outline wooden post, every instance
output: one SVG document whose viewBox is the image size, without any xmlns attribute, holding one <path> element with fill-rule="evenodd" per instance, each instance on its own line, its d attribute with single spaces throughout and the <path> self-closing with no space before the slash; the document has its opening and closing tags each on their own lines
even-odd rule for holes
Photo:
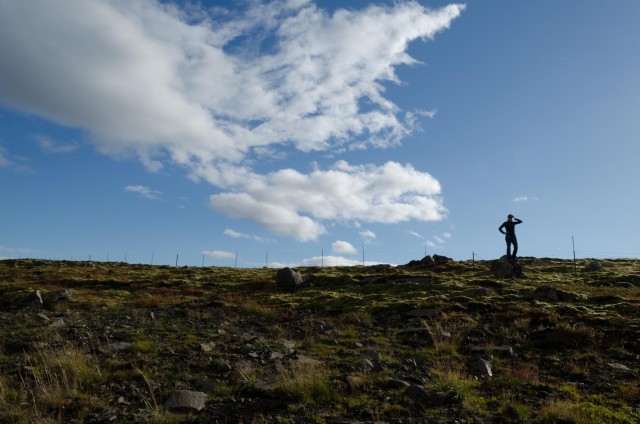
<svg viewBox="0 0 640 424">
<path fill-rule="evenodd" d="M 322 247 L 321 254 L 321 267 L 325 266 L 324 265 L 324 250 Z"/>
<path fill-rule="evenodd" d="M 474 268 L 475 264 L 475 253 L 473 250 L 472 255 L 472 265 Z"/>
<path fill-rule="evenodd" d="M 176 258 L 175 266 L 177 267 L 178 265 L 178 259 L 179 255 L 177 253 Z"/>
<path fill-rule="evenodd" d="M 364 242 L 362 242 L 362 264 L 364 267 L 365 263 L 365 255 L 364 246 Z"/>
<path fill-rule="evenodd" d="M 238 256 L 238 251 L 236 250 L 235 258 L 235 262 L 234 267 L 237 268 Z"/>
<path fill-rule="evenodd" d="M 154 259 L 154 251 L 152 251 L 151 260 L 151 265 L 153 265 Z"/>
<path fill-rule="evenodd" d="M 202 258 L 202 262 L 201 267 L 204 267 L 204 256 L 205 256 L 203 253 Z"/>
<path fill-rule="evenodd" d="M 572 238 L 573 253 L 574 265 L 574 272 L 576 276 L 577 274 L 577 266 L 576 262 L 575 247 L 575 243 L 573 235 Z"/>
</svg>

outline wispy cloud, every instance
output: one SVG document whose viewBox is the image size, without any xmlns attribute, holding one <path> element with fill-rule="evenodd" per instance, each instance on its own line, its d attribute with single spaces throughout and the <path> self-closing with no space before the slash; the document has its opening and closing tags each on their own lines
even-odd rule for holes
<svg viewBox="0 0 640 424">
<path fill-rule="evenodd" d="M 236 257 L 236 253 L 234 252 L 222 251 L 215 250 L 211 251 L 203 251 L 202 254 L 209 257 L 216 259 L 232 259 Z"/>
<path fill-rule="evenodd" d="M 412 230 L 407 230 L 406 233 L 414 237 L 422 239 L 423 237 L 422 235 Z"/>
<path fill-rule="evenodd" d="M 360 236 L 364 239 L 365 242 L 368 242 L 376 238 L 376 233 L 370 230 L 364 230 L 359 232 Z"/>
<path fill-rule="evenodd" d="M 58 154 L 63 153 L 69 153 L 75 151 L 80 148 L 79 143 L 75 142 L 66 143 L 62 142 L 58 142 L 47 136 L 43 135 L 35 135 L 33 138 L 35 139 L 43 152 L 48 153 Z"/>
<path fill-rule="evenodd" d="M 352 245 L 349 242 L 339 240 L 333 243 L 332 244 L 332 252 L 338 254 L 353 254 L 357 253 L 357 249 Z"/>
<path fill-rule="evenodd" d="M 133 186 L 126 186 L 125 191 L 139 194 L 141 197 L 152 200 L 160 200 L 163 194 L 161 191 L 153 190 L 148 187 L 139 185 Z"/>
<path fill-rule="evenodd" d="M 533 200 L 538 200 L 538 198 L 537 197 L 525 196 L 518 196 L 513 199 L 514 202 L 527 202 Z"/>
<path fill-rule="evenodd" d="M 27 159 L 20 157 L 15 157 L 11 156 L 7 150 L 0 145 L 0 169 L 4 169 L 15 172 L 27 174 L 33 174 L 34 170 L 30 166 L 26 164 L 28 161 Z"/>
<path fill-rule="evenodd" d="M 412 166 L 393 163 L 356 166 L 341 162 L 330 168 L 306 174 L 288 169 L 259 176 L 250 166 L 263 154 L 277 159 L 292 147 L 300 153 L 323 151 L 330 154 L 347 149 L 382 148 L 397 145 L 419 125 L 419 117 L 433 117 L 434 111 L 404 111 L 385 96 L 385 83 L 400 83 L 395 68 L 419 63 L 406 52 L 412 40 L 432 40 L 438 32 L 446 30 L 465 7 L 453 4 L 439 9 L 427 9 L 415 1 L 399 1 L 390 7 L 371 5 L 360 10 L 340 9 L 331 14 L 307 0 L 255 1 L 242 13 L 211 12 L 153 0 L 108 1 L 34 0 L 26 2 L 0 2 L 0 33 L 2 57 L 0 64 L 0 102 L 66 126 L 82 128 L 101 152 L 114 155 L 135 154 L 149 171 L 159 171 L 168 161 L 186 168 L 193 179 L 204 179 L 223 192 L 212 197 L 211 205 L 218 211 L 257 222 L 276 234 L 312 241 L 325 231 L 326 222 L 357 219 L 366 222 L 393 223 L 412 219 L 423 220 L 441 219 L 445 213 L 437 181 L 427 173 L 416 171 Z M 310 209 L 301 199 L 284 206 L 278 193 L 303 192 L 313 179 L 312 207 L 337 201 L 341 209 Z M 336 182 L 356 183 L 347 203 Z"/>
<path fill-rule="evenodd" d="M 2 245 L 0 245 L 0 252 L 18 254 L 25 254 L 34 253 L 38 251 L 36 249 L 20 247 L 10 247 Z"/>
<path fill-rule="evenodd" d="M 225 229 L 223 233 L 228 236 L 233 238 L 242 239 L 251 239 L 257 241 L 263 241 L 265 240 L 261 237 L 247 234 L 230 229 Z"/>
</svg>

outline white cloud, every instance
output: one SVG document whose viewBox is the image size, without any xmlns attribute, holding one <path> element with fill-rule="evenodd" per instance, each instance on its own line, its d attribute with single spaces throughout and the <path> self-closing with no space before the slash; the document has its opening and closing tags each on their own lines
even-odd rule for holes
<svg viewBox="0 0 640 424">
<path fill-rule="evenodd" d="M 339 240 L 333 243 L 332 244 L 332 249 L 333 253 L 340 254 L 353 254 L 357 253 L 357 249 L 352 245 L 345 241 Z"/>
<path fill-rule="evenodd" d="M 408 234 L 417 238 L 423 238 L 422 235 L 414 231 L 410 230 L 408 230 L 407 233 Z"/>
<path fill-rule="evenodd" d="M 37 250 L 29 248 L 25 248 L 17 247 L 19 248 L 13 247 L 9 247 L 2 245 L 0 245 L 0 252 L 15 253 L 24 254 L 33 253 L 37 252 Z"/>
<path fill-rule="evenodd" d="M 317 169 L 309 174 L 303 174 L 291 169 L 285 169 L 262 176 L 246 172 L 241 177 L 232 173 L 221 176 L 217 174 L 214 178 L 224 178 L 239 184 L 238 193 L 223 193 L 211 196 L 210 201 L 211 207 L 234 217 L 254 220 L 276 234 L 294 237 L 302 241 L 313 240 L 327 231 L 322 221 L 333 220 L 396 223 L 413 219 L 424 221 L 441 220 L 447 212 L 440 197 L 440 184 L 428 173 L 416 171 L 412 166 L 389 162 L 381 166 L 353 166 L 341 160 L 331 168 L 325 171 Z"/>
<path fill-rule="evenodd" d="M 125 191 L 139 194 L 141 196 L 147 199 L 154 200 L 160 200 L 163 193 L 159 191 L 150 189 L 151 188 L 144 186 L 136 185 L 134 186 L 126 186 Z"/>
<path fill-rule="evenodd" d="M 269 264 L 269 267 L 276 268 L 292 267 L 317 266 L 333 267 L 334 266 L 356 266 L 363 265 L 362 260 L 356 260 L 339 256 L 333 256 L 320 256 L 308 258 L 296 263 L 286 263 L 274 262 Z M 368 266 L 380 264 L 380 262 L 373 262 L 365 261 L 364 265 Z"/>
<path fill-rule="evenodd" d="M 224 234 L 230 237 L 240 239 L 251 239 L 257 241 L 263 241 L 265 240 L 261 237 L 247 234 L 235 231 L 231 229 L 224 229 Z"/>
<path fill-rule="evenodd" d="M 49 137 L 44 135 L 35 135 L 34 138 L 38 143 L 41 149 L 46 153 L 69 153 L 77 150 L 80 146 L 77 142 L 63 143 L 55 141 Z"/>
<path fill-rule="evenodd" d="M 364 230 L 359 233 L 362 238 L 366 240 L 364 241 L 369 241 L 374 239 L 376 238 L 376 234 L 373 231 L 369 230 Z"/>
<path fill-rule="evenodd" d="M 215 251 L 203 251 L 202 254 L 209 257 L 216 259 L 232 259 L 236 257 L 236 253 L 232 252 L 224 251 L 213 250 Z"/>
<path fill-rule="evenodd" d="M 225 229 L 224 232 L 224 234 L 230 237 L 235 238 L 248 238 L 248 235 L 235 231 L 231 229 Z"/>
<path fill-rule="evenodd" d="M 518 196 L 513 199 L 514 202 L 521 202 L 534 201 L 539 199 L 537 197 L 525 196 Z"/>
<path fill-rule="evenodd" d="M 395 146 L 417 126 L 419 116 L 433 117 L 433 111 L 404 111 L 385 97 L 384 83 L 400 83 L 395 71 L 398 66 L 419 63 L 407 53 L 408 44 L 416 39 L 429 40 L 449 26 L 465 7 L 461 4 L 430 10 L 414 1 L 400 1 L 389 7 L 372 5 L 360 10 L 339 9 L 331 15 L 308 0 L 253 2 L 245 14 L 182 11 L 177 5 L 153 0 L 33 0 L 0 2 L 0 102 L 65 126 L 83 129 L 101 152 L 114 155 L 134 154 L 149 171 L 159 171 L 167 161 L 184 166 L 194 179 L 204 178 L 222 191 L 212 197 L 213 208 L 233 216 L 254 220 L 275 233 L 303 240 L 315 239 L 327 230 L 321 221 L 358 219 L 367 222 L 392 223 L 410 219 L 427 220 L 443 218 L 438 182 L 429 175 L 398 164 L 351 166 L 342 161 L 329 171 L 317 170 L 307 175 L 288 169 L 258 176 L 248 167 L 258 155 L 268 152 L 274 159 L 292 146 L 302 152 Z M 293 196 L 303 187 L 311 187 L 310 182 L 321 184 L 312 189 L 311 207 Z M 334 183 L 344 181 L 360 185 L 347 197 Z M 415 186 L 420 181 L 427 182 L 427 191 Z M 329 206 L 326 210 L 311 208 L 319 205 Z"/>
</svg>

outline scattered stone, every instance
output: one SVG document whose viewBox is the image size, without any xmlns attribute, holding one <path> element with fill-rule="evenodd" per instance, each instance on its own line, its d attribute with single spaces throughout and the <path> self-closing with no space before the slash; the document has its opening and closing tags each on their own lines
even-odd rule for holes
<svg viewBox="0 0 640 424">
<path fill-rule="evenodd" d="M 46 322 L 50 321 L 50 318 L 46 315 L 43 313 L 39 313 L 36 315 Z"/>
<path fill-rule="evenodd" d="M 482 359 L 477 359 L 471 363 L 471 368 L 474 374 L 475 375 L 481 377 L 492 377 L 493 375 L 491 364 L 488 360 Z"/>
<path fill-rule="evenodd" d="M 203 409 L 208 399 L 207 393 L 185 390 L 176 390 L 170 394 L 164 406 L 166 411 L 172 413 L 187 414 L 193 412 L 197 412 Z"/>
<path fill-rule="evenodd" d="M 49 326 L 51 328 L 61 328 L 65 326 L 65 321 L 61 318 L 59 318 L 51 323 Z"/>
<path fill-rule="evenodd" d="M 373 363 L 370 359 L 362 359 L 364 360 L 360 361 L 359 366 L 360 369 L 366 372 L 368 372 L 372 371 L 375 367 Z"/>
<path fill-rule="evenodd" d="M 293 292 L 302 286 L 303 283 L 302 278 L 300 273 L 287 267 L 278 271 L 276 275 L 276 290 L 283 292 Z"/>
<path fill-rule="evenodd" d="M 398 332 L 398 335 L 404 338 L 406 342 L 416 344 L 418 345 L 431 347 L 435 346 L 435 341 L 434 336 L 430 329 L 425 327 L 418 327 L 416 328 L 411 328 L 402 330 Z"/>
<path fill-rule="evenodd" d="M 73 291 L 68 289 L 61 289 L 63 290 L 58 290 L 50 292 L 47 292 L 42 295 L 42 300 L 45 305 L 50 304 L 48 305 L 56 304 L 61 302 L 68 301 L 73 295 Z"/>
<path fill-rule="evenodd" d="M 453 259 L 448 257 L 435 254 L 433 256 L 433 262 L 436 264 L 441 264 L 451 262 L 453 262 Z"/>
<path fill-rule="evenodd" d="M 214 351 L 215 347 L 215 343 L 214 342 L 210 342 L 208 343 L 201 343 L 200 346 L 203 352 L 208 353 Z"/>
<path fill-rule="evenodd" d="M 127 342 L 116 342 L 97 348 L 100 352 L 105 354 L 126 351 L 132 351 L 135 343 Z"/>
</svg>

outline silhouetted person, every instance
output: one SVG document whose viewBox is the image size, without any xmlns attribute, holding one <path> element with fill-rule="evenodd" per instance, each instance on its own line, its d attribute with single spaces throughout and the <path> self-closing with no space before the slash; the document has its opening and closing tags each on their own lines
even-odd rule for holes
<svg viewBox="0 0 640 424">
<path fill-rule="evenodd" d="M 499 231 L 503 234 L 505 234 L 505 239 L 507 246 L 507 260 L 515 262 L 518 248 L 518 244 L 517 239 L 515 233 L 515 225 L 522 223 L 523 221 L 515 217 L 511 214 L 508 215 L 508 220 L 503 223 L 499 228 Z M 513 255 L 511 255 L 511 247 L 513 244 Z"/>
</svg>

